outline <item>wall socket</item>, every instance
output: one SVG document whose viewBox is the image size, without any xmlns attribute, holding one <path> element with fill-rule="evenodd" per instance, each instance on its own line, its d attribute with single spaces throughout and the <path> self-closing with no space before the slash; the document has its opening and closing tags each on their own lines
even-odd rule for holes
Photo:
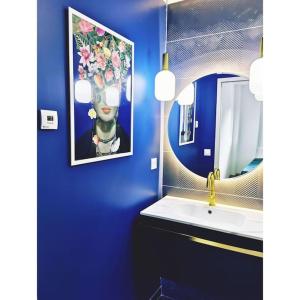
<svg viewBox="0 0 300 300">
<path fill-rule="evenodd" d="M 151 170 L 157 169 L 157 158 L 151 158 Z"/>
<path fill-rule="evenodd" d="M 204 149 L 204 156 L 211 156 L 211 149 Z"/>
</svg>

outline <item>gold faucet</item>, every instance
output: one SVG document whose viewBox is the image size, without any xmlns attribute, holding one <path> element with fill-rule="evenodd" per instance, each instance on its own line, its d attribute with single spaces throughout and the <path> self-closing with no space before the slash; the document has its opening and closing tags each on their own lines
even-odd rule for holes
<svg viewBox="0 0 300 300">
<path fill-rule="evenodd" d="M 219 168 L 215 168 L 214 171 L 214 176 L 216 180 L 220 180 L 220 169 Z"/>
<path fill-rule="evenodd" d="M 220 180 L 220 171 L 217 167 L 214 171 L 215 172 L 209 172 L 207 179 L 207 187 L 209 190 L 209 197 L 208 195 L 209 206 L 215 206 L 216 204 L 216 199 L 215 184 L 215 180 Z"/>
</svg>

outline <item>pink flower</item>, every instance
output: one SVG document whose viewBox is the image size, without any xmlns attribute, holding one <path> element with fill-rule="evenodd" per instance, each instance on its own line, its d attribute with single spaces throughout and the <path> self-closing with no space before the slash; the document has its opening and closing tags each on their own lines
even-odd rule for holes
<svg viewBox="0 0 300 300">
<path fill-rule="evenodd" d="M 98 35 L 99 36 L 103 36 L 105 33 L 106 32 L 102 29 L 97 27 L 96 30 L 96 31 Z"/>
<path fill-rule="evenodd" d="M 96 135 L 94 135 L 92 139 L 94 143 L 94 144 L 98 145 L 98 144 L 100 141 L 99 137 Z"/>
<path fill-rule="evenodd" d="M 93 56 L 91 52 L 90 51 L 90 46 L 88 45 L 89 46 L 85 46 L 80 48 L 80 52 L 77 53 L 81 56 L 80 62 L 79 60 L 79 63 L 83 64 L 83 66 L 84 68 L 87 64 L 89 67 L 90 61 L 91 60 Z"/>
<path fill-rule="evenodd" d="M 119 68 L 121 63 L 121 62 L 118 52 L 114 51 L 112 52 L 112 56 L 111 60 L 112 58 L 112 63 L 114 67 Z"/>
<path fill-rule="evenodd" d="M 83 65 L 79 65 L 78 70 L 79 74 L 79 78 L 82 80 L 83 79 L 85 79 L 86 75 L 86 73 L 83 67 L 81 66 Z"/>
<path fill-rule="evenodd" d="M 104 83 L 103 78 L 100 74 L 96 74 L 95 76 L 94 74 L 94 80 L 97 86 L 101 89 L 104 87 Z"/>
<path fill-rule="evenodd" d="M 126 51 L 125 50 L 125 42 L 124 41 L 120 41 L 119 45 L 118 46 L 119 50 L 122 52 Z"/>
<path fill-rule="evenodd" d="M 105 70 L 106 66 L 106 59 L 104 55 L 104 54 L 101 53 L 96 56 L 97 63 L 98 63 L 100 68 L 103 70 Z"/>
<path fill-rule="evenodd" d="M 111 81 L 113 78 L 113 71 L 110 69 L 108 69 L 105 73 L 105 78 L 107 81 Z"/>
<path fill-rule="evenodd" d="M 79 22 L 79 26 L 81 31 L 84 35 L 87 35 L 87 33 L 93 31 L 93 25 L 88 22 L 89 21 L 82 20 Z"/>
</svg>

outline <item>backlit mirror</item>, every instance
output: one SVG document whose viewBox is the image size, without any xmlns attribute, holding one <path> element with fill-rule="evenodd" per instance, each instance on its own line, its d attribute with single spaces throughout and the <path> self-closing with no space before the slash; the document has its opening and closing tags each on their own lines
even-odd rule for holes
<svg viewBox="0 0 300 300">
<path fill-rule="evenodd" d="M 180 105 L 175 100 L 169 115 L 168 128 L 169 141 L 173 151 L 182 164 L 191 171 L 203 177 L 207 177 L 208 173 L 218 167 L 221 172 L 221 179 L 232 178 L 250 172 L 257 167 L 263 158 L 263 106 L 262 102 L 257 101 L 249 89 L 249 79 L 232 74 L 212 74 L 198 79 L 192 83 L 193 87 L 194 102 L 190 105 Z"/>
</svg>

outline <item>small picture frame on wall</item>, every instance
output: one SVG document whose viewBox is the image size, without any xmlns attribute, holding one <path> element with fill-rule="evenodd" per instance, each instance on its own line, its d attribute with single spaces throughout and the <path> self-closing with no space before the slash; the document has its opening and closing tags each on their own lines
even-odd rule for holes
<svg viewBox="0 0 300 300">
<path fill-rule="evenodd" d="M 69 60 L 70 94 L 71 158 L 71 166 L 128 156 L 133 155 L 133 91 L 134 69 L 134 43 L 112 30 L 69 7 L 68 11 L 69 31 Z"/>
<path fill-rule="evenodd" d="M 196 124 L 195 116 L 196 106 L 195 83 L 194 85 L 194 100 L 193 104 L 189 105 L 180 105 L 179 134 L 179 146 L 181 146 L 189 144 L 194 143 L 195 139 L 195 122 Z"/>
</svg>

